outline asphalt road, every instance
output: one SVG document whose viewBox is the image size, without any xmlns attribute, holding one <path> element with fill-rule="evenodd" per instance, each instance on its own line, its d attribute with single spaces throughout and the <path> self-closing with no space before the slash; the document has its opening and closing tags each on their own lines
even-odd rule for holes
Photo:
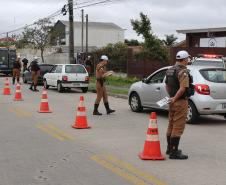
<svg viewBox="0 0 226 185">
<path fill-rule="evenodd" d="M 143 150 L 151 109 L 141 113 L 135 113 L 131 112 L 128 106 L 127 100 L 113 97 L 109 97 L 110 106 L 118 111 L 114 114 L 106 116 L 103 104 L 100 105 L 100 112 L 105 114 L 101 116 L 92 116 L 95 93 L 88 93 L 84 94 L 79 91 L 72 91 L 64 93 L 59 93 L 54 89 L 48 90 L 48 96 L 49 106 L 52 112 L 44 114 L 38 113 L 42 92 L 31 92 L 26 85 L 22 85 L 22 94 L 24 101 L 17 102 L 13 101 L 15 89 L 11 84 L 11 89 L 12 95 L 7 96 L 2 94 L 2 90 L 4 86 L 4 78 L 0 78 L 0 152 L 0 185 L 132 185 L 226 185 L 226 149 L 225 145 L 226 137 L 226 121 L 223 117 L 217 116 L 206 116 L 199 119 L 196 125 L 186 125 L 186 129 L 182 138 L 180 146 L 184 153 L 189 154 L 189 159 L 184 161 L 170 160 L 166 155 L 166 160 L 160 161 L 144 161 L 139 159 L 138 153 Z M 80 130 L 70 127 L 75 121 L 76 111 L 79 101 L 80 95 L 84 95 L 88 124 L 93 128 Z M 167 125 L 167 112 L 157 112 L 158 126 L 162 154 L 165 155 L 166 142 L 165 137 Z"/>
</svg>

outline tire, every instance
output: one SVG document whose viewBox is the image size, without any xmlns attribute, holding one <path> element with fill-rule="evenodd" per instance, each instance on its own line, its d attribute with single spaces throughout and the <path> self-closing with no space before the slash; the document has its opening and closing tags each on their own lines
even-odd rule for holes
<svg viewBox="0 0 226 185">
<path fill-rule="evenodd" d="M 226 119 L 226 114 L 224 114 L 224 118 Z"/>
<path fill-rule="evenodd" d="M 195 122 L 199 115 L 195 106 L 193 102 L 191 101 L 189 101 L 188 104 L 188 109 L 187 118 L 186 122 L 189 124 L 195 124 Z"/>
<path fill-rule="evenodd" d="M 135 92 L 131 94 L 129 98 L 129 103 L 130 107 L 133 112 L 141 112 L 143 110 L 143 106 L 142 108 L 141 103 L 139 95 Z"/>
<path fill-rule="evenodd" d="M 88 87 L 83 87 L 81 88 L 83 93 L 86 93 L 88 91 Z"/>
<path fill-rule="evenodd" d="M 43 80 L 43 85 L 45 89 L 48 89 L 49 87 L 49 85 L 48 85 L 46 80 Z"/>
<path fill-rule="evenodd" d="M 60 93 L 62 93 L 64 89 L 63 88 L 61 82 L 58 82 L 57 85 L 57 91 Z"/>
</svg>

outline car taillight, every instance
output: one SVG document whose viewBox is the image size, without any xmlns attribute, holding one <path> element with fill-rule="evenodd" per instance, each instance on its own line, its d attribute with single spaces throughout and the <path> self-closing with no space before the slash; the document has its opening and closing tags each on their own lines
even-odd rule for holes
<svg viewBox="0 0 226 185">
<path fill-rule="evenodd" d="M 62 81 L 68 81 L 68 77 L 66 76 L 62 76 Z"/>
<path fill-rule="evenodd" d="M 196 84 L 195 86 L 195 90 L 198 94 L 209 95 L 210 95 L 210 90 L 208 85 L 204 84 Z"/>
<path fill-rule="evenodd" d="M 85 81 L 89 81 L 89 77 L 87 75 L 85 78 Z"/>
</svg>

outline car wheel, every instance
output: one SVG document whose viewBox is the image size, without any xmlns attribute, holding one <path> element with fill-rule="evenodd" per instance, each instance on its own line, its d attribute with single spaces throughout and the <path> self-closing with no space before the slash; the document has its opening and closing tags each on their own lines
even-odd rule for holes
<svg viewBox="0 0 226 185">
<path fill-rule="evenodd" d="M 49 85 L 48 85 L 46 80 L 44 80 L 43 83 L 45 89 L 48 89 L 49 87 Z"/>
<path fill-rule="evenodd" d="M 129 100 L 129 104 L 131 108 L 131 110 L 135 112 L 139 112 L 143 110 L 143 106 L 142 108 L 141 103 L 139 95 L 136 93 L 132 93 L 130 96 Z"/>
<path fill-rule="evenodd" d="M 81 88 L 83 93 L 86 93 L 88 91 L 88 87 L 83 87 Z"/>
<path fill-rule="evenodd" d="M 59 93 L 63 92 L 63 88 L 61 82 L 58 82 L 57 84 L 57 88 L 58 92 L 61 92 Z"/>
<path fill-rule="evenodd" d="M 186 120 L 188 124 L 195 124 L 195 122 L 198 117 L 199 116 L 196 108 L 192 101 L 189 101 L 188 103 L 188 107 L 187 120 Z"/>
</svg>

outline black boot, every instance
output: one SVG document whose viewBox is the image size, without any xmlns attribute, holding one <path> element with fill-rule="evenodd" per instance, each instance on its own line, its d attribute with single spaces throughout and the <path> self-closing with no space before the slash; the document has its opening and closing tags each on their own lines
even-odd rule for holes
<svg viewBox="0 0 226 185">
<path fill-rule="evenodd" d="M 34 82 L 33 84 L 32 82 L 29 89 L 33 91 Z"/>
<path fill-rule="evenodd" d="M 15 82 L 15 77 L 13 77 L 12 79 L 12 83 L 14 86 Z"/>
<path fill-rule="evenodd" d="M 36 85 L 34 85 L 34 91 L 39 92 L 39 90 L 38 90 Z"/>
<path fill-rule="evenodd" d="M 101 115 L 103 114 L 98 111 L 99 104 L 94 104 L 94 108 L 93 115 Z"/>
<path fill-rule="evenodd" d="M 166 154 L 169 155 L 172 149 L 171 142 L 170 144 L 171 137 L 169 136 L 167 136 L 167 147 Z M 179 149 L 178 148 L 178 152 L 182 153 L 181 152 L 183 151 Z"/>
<path fill-rule="evenodd" d="M 109 108 L 109 103 L 107 102 L 105 103 L 104 104 L 108 115 L 109 114 L 114 112 L 116 111 Z"/>
<path fill-rule="evenodd" d="M 178 159 L 183 160 L 188 159 L 188 156 L 183 154 L 182 153 L 179 149 L 178 151 L 179 140 L 180 142 L 180 137 L 171 137 L 170 142 L 172 149 L 171 149 L 169 158 L 172 159 Z"/>
</svg>

